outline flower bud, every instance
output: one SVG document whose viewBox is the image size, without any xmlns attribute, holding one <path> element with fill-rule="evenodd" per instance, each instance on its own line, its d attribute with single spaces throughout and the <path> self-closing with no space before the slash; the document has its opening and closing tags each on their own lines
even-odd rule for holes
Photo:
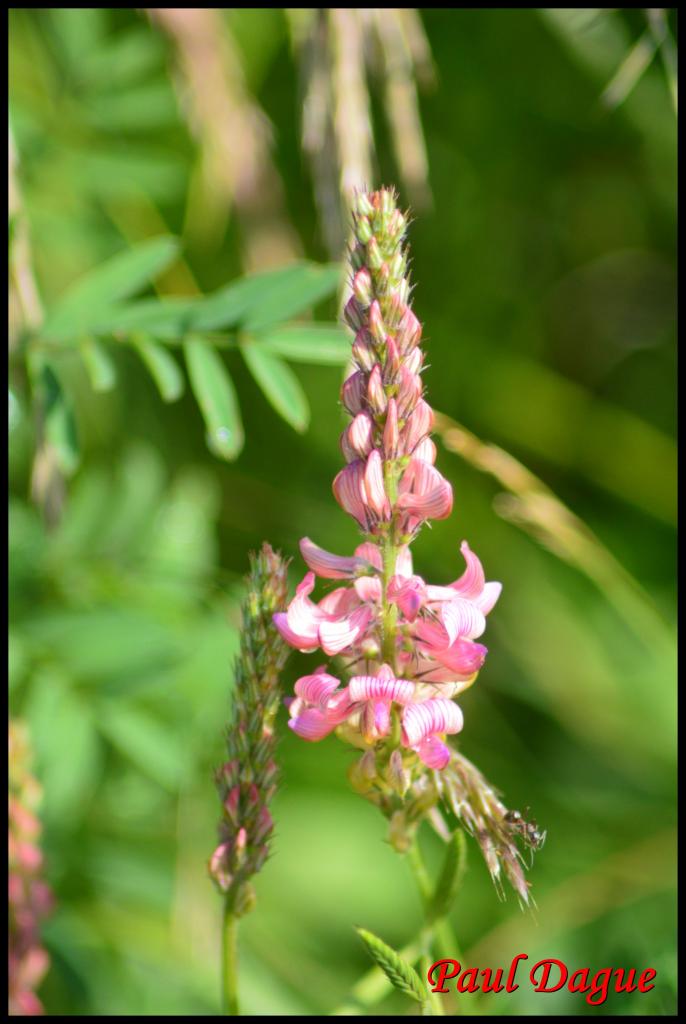
<svg viewBox="0 0 686 1024">
<path fill-rule="evenodd" d="M 355 275 L 353 279 L 352 286 L 353 295 L 359 304 L 364 307 L 370 306 L 373 298 L 371 277 L 367 268 L 361 268 Z"/>
</svg>

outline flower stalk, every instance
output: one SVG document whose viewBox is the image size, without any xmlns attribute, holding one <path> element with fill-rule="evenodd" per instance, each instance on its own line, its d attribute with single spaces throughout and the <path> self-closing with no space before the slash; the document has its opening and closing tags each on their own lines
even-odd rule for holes
<svg viewBox="0 0 686 1024">
<path fill-rule="evenodd" d="M 255 905 L 255 895 L 251 880 L 263 866 L 268 856 L 273 824 L 269 806 L 277 785 L 274 721 L 280 700 L 279 677 L 290 651 L 273 625 L 273 614 L 285 606 L 287 595 L 287 562 L 266 543 L 257 555 L 251 555 L 246 597 L 243 603 L 240 651 L 234 666 L 234 688 L 232 721 L 226 732 L 227 758 L 215 776 L 222 809 L 219 831 L 219 843 L 209 861 L 209 873 L 224 899 L 222 938 L 222 984 L 225 1013 L 238 1016 L 238 920 Z"/>
</svg>

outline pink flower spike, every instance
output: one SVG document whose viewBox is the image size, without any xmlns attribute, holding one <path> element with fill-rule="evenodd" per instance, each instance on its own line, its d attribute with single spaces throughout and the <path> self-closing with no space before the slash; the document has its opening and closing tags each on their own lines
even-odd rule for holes
<svg viewBox="0 0 686 1024">
<path fill-rule="evenodd" d="M 371 567 L 368 561 L 363 557 L 354 557 L 339 556 L 329 552 L 318 546 L 308 538 L 304 536 L 300 541 L 299 545 L 302 556 L 307 565 L 318 577 L 328 579 L 350 579 L 360 572 L 369 572 Z"/>
</svg>

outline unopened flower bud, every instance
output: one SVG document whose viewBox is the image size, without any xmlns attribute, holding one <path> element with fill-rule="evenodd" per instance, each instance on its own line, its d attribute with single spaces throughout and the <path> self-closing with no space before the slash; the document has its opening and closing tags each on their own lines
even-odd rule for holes
<svg viewBox="0 0 686 1024">
<path fill-rule="evenodd" d="M 365 268 L 361 268 L 355 275 L 353 279 L 352 286 L 353 294 L 358 303 L 364 307 L 370 306 L 373 298 L 371 277 L 369 271 Z"/>
<path fill-rule="evenodd" d="M 379 271 L 384 261 L 383 257 L 376 238 L 372 237 L 367 245 L 367 261 L 370 269 L 375 272 Z"/>
<path fill-rule="evenodd" d="M 370 306 L 368 318 L 369 322 L 369 331 L 374 341 L 377 345 L 382 345 L 386 339 L 386 329 L 380 307 L 379 302 L 375 299 Z"/>
<path fill-rule="evenodd" d="M 386 778 L 390 786 L 400 797 L 404 797 L 409 785 L 409 778 L 403 766 L 402 753 L 396 749 L 391 754 L 386 770 Z"/>
<path fill-rule="evenodd" d="M 383 386 L 381 369 L 378 363 L 375 364 L 370 373 L 367 388 L 367 400 L 373 412 L 380 414 L 385 411 L 387 403 L 387 397 Z"/>
</svg>

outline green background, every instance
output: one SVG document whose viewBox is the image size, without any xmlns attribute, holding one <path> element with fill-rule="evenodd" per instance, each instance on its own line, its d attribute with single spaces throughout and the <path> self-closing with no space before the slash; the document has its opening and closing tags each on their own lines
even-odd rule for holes
<svg viewBox="0 0 686 1024">
<path fill-rule="evenodd" d="M 416 570 L 432 582 L 445 583 L 462 573 L 459 544 L 464 537 L 504 589 L 485 634 L 490 653 L 477 684 L 460 699 L 466 722 L 459 746 L 518 809 L 529 807 L 548 836 L 530 874 L 538 910 L 522 913 L 513 895 L 499 903 L 475 842 L 469 841 L 469 869 L 451 918 L 469 964 L 506 967 L 516 953 L 563 959 L 572 967 L 654 967 L 658 983 L 649 995 L 613 995 L 598 1009 L 569 993 L 486 996 L 478 1004 L 482 1014 L 675 1013 L 675 385 L 675 119 L 662 66 L 656 60 L 619 110 L 603 109 L 598 96 L 641 29 L 639 10 L 613 14 L 612 31 L 580 39 L 543 11 L 423 10 L 438 83 L 420 97 L 434 206 L 416 213 L 410 230 L 415 310 L 425 326 L 428 398 L 434 407 L 519 459 L 579 516 L 620 564 L 599 584 L 514 522 L 500 484 L 439 444 L 439 467 L 454 485 L 454 516 L 423 531 L 414 548 Z M 205 874 L 218 814 L 210 772 L 221 756 L 246 554 L 266 539 L 293 559 L 292 583 L 304 572 L 296 547 L 303 534 L 337 553 L 350 553 L 357 534 L 333 500 L 330 483 L 340 466 L 340 366 L 293 365 L 311 407 L 311 426 L 299 435 L 275 414 L 234 351 L 225 356 L 239 396 L 247 443 L 234 464 L 212 458 L 193 397 L 166 406 L 132 353 L 116 351 L 117 388 L 95 394 L 81 368 L 68 377 L 84 451 L 58 528 L 47 532 L 27 495 L 34 433 L 17 368 L 18 413 L 10 435 L 10 708 L 30 724 L 42 786 L 45 855 L 58 907 L 43 931 L 53 965 L 40 993 L 49 1014 L 218 1014 L 220 902 Z M 188 238 L 183 257 L 204 292 L 241 274 L 239 232 L 232 218 L 218 241 L 188 230 L 185 210 L 198 150 L 177 109 L 167 45 L 136 11 L 13 10 L 10 22 L 10 102 L 38 283 L 48 304 L 89 267 L 129 244 L 165 232 Z M 369 962 L 352 926 L 367 927 L 398 948 L 414 935 L 422 915 L 407 866 L 385 841 L 384 822 L 345 782 L 352 753 L 332 738 L 316 746 L 298 741 L 284 726 L 274 854 L 257 880 L 258 905 L 242 927 L 241 995 L 246 1013 L 327 1013 L 339 1003 Z M 227 10 L 250 87 L 274 125 L 274 159 L 284 181 L 287 213 L 307 258 L 327 261 L 308 171 L 300 148 L 299 81 L 282 10 Z M 380 184 L 396 177 L 378 91 L 373 92 Z M 287 666 L 286 686 L 314 662 L 299 654 Z M 184 278 L 171 267 L 163 292 L 184 294 Z M 394 996 L 378 1012 L 404 1011 L 408 1003 Z M 336 318 L 334 299 L 317 308 L 320 319 Z M 426 835 L 427 856 L 437 860 L 441 843 Z"/>
</svg>

